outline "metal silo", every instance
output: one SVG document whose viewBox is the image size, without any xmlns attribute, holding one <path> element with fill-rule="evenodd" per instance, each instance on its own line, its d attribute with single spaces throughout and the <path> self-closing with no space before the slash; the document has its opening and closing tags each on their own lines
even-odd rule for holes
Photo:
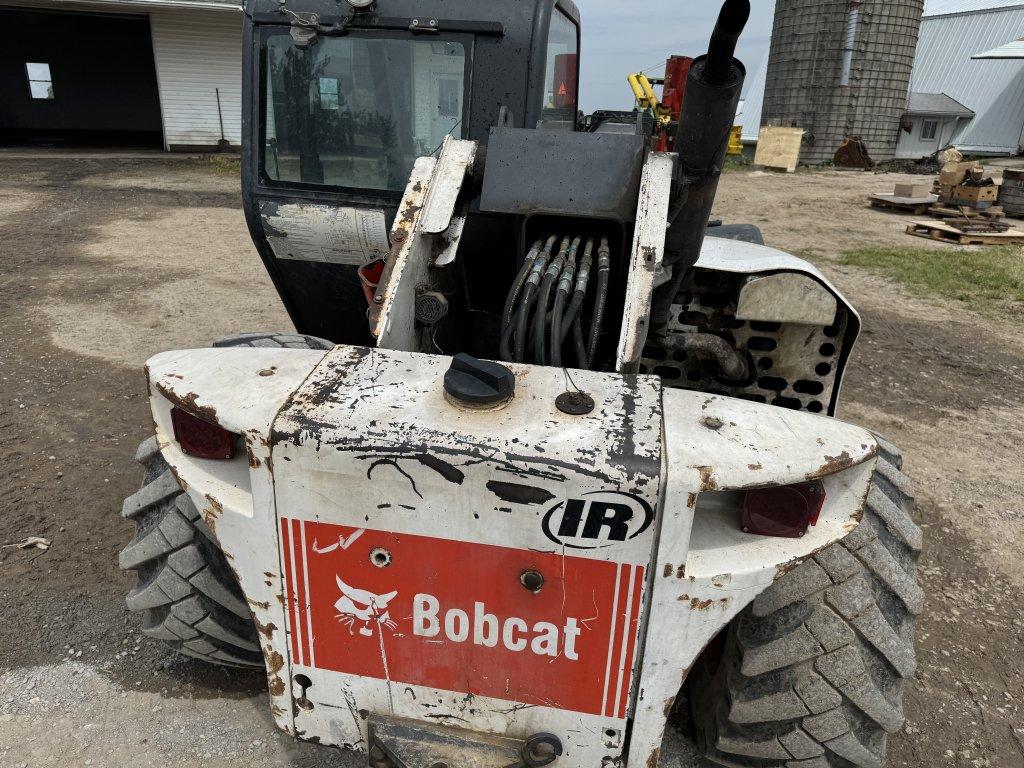
<svg viewBox="0 0 1024 768">
<path fill-rule="evenodd" d="M 800 161 L 812 164 L 829 161 L 846 136 L 860 136 L 876 162 L 894 158 L 902 118 L 907 106 L 908 90 L 923 9 L 924 0 L 777 0 L 763 107 L 762 125 L 798 126 L 806 130 Z"/>
</svg>

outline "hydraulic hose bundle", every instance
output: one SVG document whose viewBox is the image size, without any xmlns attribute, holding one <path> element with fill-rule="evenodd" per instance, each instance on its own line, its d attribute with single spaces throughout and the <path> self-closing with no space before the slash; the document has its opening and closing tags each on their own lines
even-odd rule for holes
<svg viewBox="0 0 1024 768">
<path fill-rule="evenodd" d="M 529 250 L 507 296 L 502 316 L 500 354 L 501 360 L 559 366 L 563 366 L 563 350 L 571 333 L 576 368 L 590 368 L 596 358 L 607 301 L 610 267 L 610 250 L 607 238 L 602 237 L 597 244 L 597 278 L 591 320 L 586 335 L 583 329 L 583 311 L 594 266 L 595 237 L 553 235 L 544 240 L 538 239 Z"/>
</svg>

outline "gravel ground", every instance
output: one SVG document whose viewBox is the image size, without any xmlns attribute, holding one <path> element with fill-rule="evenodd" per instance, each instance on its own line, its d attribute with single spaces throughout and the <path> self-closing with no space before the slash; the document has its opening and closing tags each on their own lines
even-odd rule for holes
<svg viewBox="0 0 1024 768">
<path fill-rule="evenodd" d="M 53 541 L 50 550 L 4 548 L 0 558 L 0 766 L 58 766 L 355 766 L 360 759 L 292 741 L 271 727 L 262 675 L 217 669 L 174 655 L 143 637 L 122 603 L 132 578 L 116 569 L 116 553 L 132 534 L 117 512 L 140 478 L 130 456 L 150 427 L 141 362 L 160 349 L 207 345 L 212 338 L 244 330 L 291 328 L 245 232 L 235 177 L 215 173 L 201 161 L 163 158 L 8 157 L 0 153 L 0 319 L 5 329 L 0 358 L 0 544 L 40 535 Z M 1024 596 L 1024 476 L 1019 455 L 1024 433 L 1024 349 L 1017 326 L 977 318 L 954 303 L 914 298 L 889 281 L 830 261 L 842 248 L 875 243 L 944 247 L 904 236 L 905 218 L 867 209 L 862 197 L 907 177 L 834 172 L 786 175 L 740 172 L 725 175 L 717 215 L 761 224 L 770 244 L 814 258 L 862 312 L 865 332 L 846 379 L 842 417 L 884 432 L 904 449 L 910 474 L 918 480 L 919 517 L 927 535 L 921 575 L 929 598 L 918 632 L 919 672 L 907 687 L 906 728 L 891 739 L 891 766 L 976 768 L 1024 765 L 1023 672 L 1024 630 L 1019 607 Z M 673 733 L 663 765 L 697 766 L 686 739 Z"/>
</svg>

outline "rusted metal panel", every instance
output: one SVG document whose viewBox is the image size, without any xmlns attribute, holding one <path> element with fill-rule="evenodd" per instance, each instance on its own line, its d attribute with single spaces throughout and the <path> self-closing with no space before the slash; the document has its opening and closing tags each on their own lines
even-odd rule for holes
<svg viewBox="0 0 1024 768">
<path fill-rule="evenodd" d="M 414 319 L 416 285 L 425 280 L 430 258 L 430 241 L 419 233 L 417 227 L 429 184 L 436 162 L 433 158 L 425 157 L 416 160 L 391 232 L 392 248 L 369 315 L 371 332 L 381 346 L 410 350 L 415 348 Z"/>
<path fill-rule="evenodd" d="M 708 641 L 779 574 L 852 530 L 858 521 L 877 446 L 867 432 L 833 420 L 700 393 L 663 389 L 656 378 L 578 371 L 572 379 L 597 402 L 591 414 L 569 417 L 554 406 L 567 381 L 557 369 L 515 365 L 516 397 L 496 410 L 466 410 L 448 401 L 441 386 L 447 357 L 339 346 L 326 354 L 293 350 L 196 350 L 159 355 L 148 364 L 160 449 L 216 534 L 251 606 L 267 661 L 272 713 L 278 726 L 300 738 L 363 750 L 369 747 L 368 720 L 377 715 L 523 740 L 540 731 L 556 734 L 566 749 L 557 764 L 570 768 L 652 759 L 660 744 L 670 704 L 695 657 Z M 744 534 L 737 523 L 741 489 L 822 477 L 828 499 L 817 524 L 801 539 L 773 539 Z M 169 409 L 177 403 L 244 436 L 248 455 L 229 461 L 199 461 L 182 455 L 170 437 Z M 631 720 L 630 755 L 623 739 Z"/>
<path fill-rule="evenodd" d="M 448 135 L 444 140 L 431 180 L 423 206 L 419 227 L 423 233 L 439 234 L 448 229 L 454 214 L 457 199 L 466 175 L 472 170 L 478 144 L 473 141 L 455 139 Z"/>
<path fill-rule="evenodd" d="M 630 761 L 637 765 L 655 765 L 664 734 L 666 719 L 683 680 L 699 654 L 718 632 L 781 574 L 810 555 L 849 534 L 859 522 L 877 447 L 868 432 L 838 421 L 732 399 L 700 395 L 679 390 L 666 390 L 664 407 L 667 468 L 657 561 L 655 565 L 640 679 L 641 690 L 631 734 Z M 739 522 L 744 487 L 790 484 L 818 474 L 827 468 L 836 472 L 823 478 L 827 499 L 818 522 L 800 539 L 753 536 L 742 532 Z"/>
<path fill-rule="evenodd" d="M 672 176 L 676 161 L 676 154 L 652 152 L 647 158 L 641 178 L 637 216 L 624 304 L 623 318 L 617 353 L 616 370 L 622 373 L 637 373 L 648 330 L 653 289 L 666 278 L 662 266 L 667 225 Z"/>
<path fill-rule="evenodd" d="M 656 379 L 577 372 L 572 379 L 598 403 L 591 415 L 568 416 L 554 406 L 567 381 L 556 369 L 512 366 L 518 384 L 512 401 L 496 410 L 464 410 L 446 400 L 441 381 L 450 361 L 443 357 L 338 347 L 295 394 L 275 423 L 273 455 L 277 500 L 293 566 L 292 672 L 311 679 L 295 728 L 322 742 L 366 747 L 366 724 L 360 710 L 524 738 L 542 730 L 557 734 L 566 748 L 561 761 L 582 766 L 620 757 L 631 700 L 631 678 L 654 537 L 661 468 L 660 386 Z"/>
<path fill-rule="evenodd" d="M 284 403 L 325 354 L 314 350 L 250 349 L 203 349 L 162 353 L 150 359 L 147 365 L 156 435 L 162 454 L 217 539 L 250 607 L 267 667 L 269 705 L 277 726 L 293 734 L 292 703 L 284 682 L 288 676 L 282 579 L 274 533 L 276 521 L 273 496 L 273 471 L 268 437 L 271 423 Z M 174 441 L 169 411 L 174 404 L 242 436 L 246 449 L 230 461 L 201 460 L 184 455 Z"/>
</svg>

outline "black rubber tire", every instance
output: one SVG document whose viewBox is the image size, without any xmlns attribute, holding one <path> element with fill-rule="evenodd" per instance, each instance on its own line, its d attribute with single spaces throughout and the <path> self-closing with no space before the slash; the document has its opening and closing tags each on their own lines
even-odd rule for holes
<svg viewBox="0 0 1024 768">
<path fill-rule="evenodd" d="M 765 245 L 764 237 L 759 227 L 752 224 L 725 224 L 712 227 L 708 227 L 706 231 L 706 236 L 724 239 L 728 239 L 751 243 L 759 245 Z"/>
<path fill-rule="evenodd" d="M 917 579 L 917 562 L 922 544 L 921 530 L 912 519 L 913 501 L 909 480 L 902 472 L 902 458 L 895 447 L 879 437 L 880 453 L 860 525 L 848 536 L 781 577 L 732 622 L 718 651 L 703 654 L 688 682 L 697 745 L 711 761 L 728 766 L 823 768 L 880 768 L 885 760 L 887 734 L 900 730 L 904 721 L 902 702 L 904 681 L 915 673 L 914 627 L 925 597 Z"/>
<path fill-rule="evenodd" d="M 263 659 L 251 614 L 235 578 L 212 534 L 195 506 L 182 489 L 160 453 L 154 436 L 140 444 L 136 458 L 146 468 L 142 488 L 124 501 L 122 515 L 136 523 L 136 534 L 119 555 L 120 568 L 137 572 L 137 582 L 127 597 L 127 608 L 142 615 L 142 634 L 162 641 L 181 653 L 217 664 L 240 667 L 263 667 Z"/>
<path fill-rule="evenodd" d="M 329 350 L 334 348 L 334 343 L 323 338 L 307 335 L 262 332 L 246 333 L 219 339 L 213 343 L 213 347 L 293 348 L 298 349 Z"/>
<path fill-rule="evenodd" d="M 137 571 L 138 580 L 126 599 L 129 609 L 142 615 L 142 634 L 162 641 L 183 654 L 221 665 L 257 668 L 265 666 L 251 612 L 217 542 L 189 497 L 185 494 L 159 452 L 155 436 L 141 443 L 135 458 L 146 468 L 142 488 L 123 502 L 122 516 L 136 522 L 136 534 L 118 557 L 121 569 Z M 267 347 L 328 350 L 335 346 L 329 341 L 311 336 L 265 333 L 247 333 L 215 341 L 214 347 Z"/>
</svg>

